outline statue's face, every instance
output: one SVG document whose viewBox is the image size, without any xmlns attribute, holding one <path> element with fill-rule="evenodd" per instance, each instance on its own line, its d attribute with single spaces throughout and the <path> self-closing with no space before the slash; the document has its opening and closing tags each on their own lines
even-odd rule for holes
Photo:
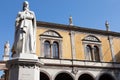
<svg viewBox="0 0 120 80">
<path fill-rule="evenodd" d="M 29 4 L 26 0 L 23 4 L 23 10 L 25 10 L 29 9 Z"/>
</svg>

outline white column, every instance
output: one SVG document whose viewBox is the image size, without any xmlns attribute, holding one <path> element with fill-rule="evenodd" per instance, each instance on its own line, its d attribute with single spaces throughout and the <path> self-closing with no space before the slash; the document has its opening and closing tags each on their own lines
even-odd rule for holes
<svg viewBox="0 0 120 80">
<path fill-rule="evenodd" d="M 63 47 L 62 49 L 62 40 L 60 40 L 59 43 L 59 57 L 61 60 L 63 56 L 62 51 Z"/>
<path fill-rule="evenodd" d="M 115 54 L 114 53 L 114 49 L 113 44 L 114 46 L 112 36 L 108 36 L 108 38 L 110 46 L 111 54 L 113 62 L 116 62 Z"/>
<path fill-rule="evenodd" d="M 75 48 L 75 39 L 74 41 L 75 36 L 74 38 L 75 32 L 74 31 L 70 31 L 70 34 L 71 46 L 72 58 L 72 59 L 76 59 L 76 55 Z"/>
</svg>

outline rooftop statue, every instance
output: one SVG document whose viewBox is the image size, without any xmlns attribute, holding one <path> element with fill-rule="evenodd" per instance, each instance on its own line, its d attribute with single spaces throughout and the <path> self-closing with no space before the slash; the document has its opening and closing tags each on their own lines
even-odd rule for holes
<svg viewBox="0 0 120 80">
<path fill-rule="evenodd" d="M 9 60 L 10 47 L 9 41 L 7 41 L 4 46 L 4 50 L 3 61 L 5 61 Z"/>
<path fill-rule="evenodd" d="M 4 46 L 4 55 L 9 55 L 10 50 L 10 46 L 9 41 L 7 41 Z"/>
<path fill-rule="evenodd" d="M 15 24 L 15 31 L 14 42 L 12 50 L 13 54 L 26 53 L 35 53 L 36 49 L 36 18 L 34 12 L 29 10 L 29 4 L 26 0 L 23 4 L 23 10 L 18 13 Z"/>
</svg>

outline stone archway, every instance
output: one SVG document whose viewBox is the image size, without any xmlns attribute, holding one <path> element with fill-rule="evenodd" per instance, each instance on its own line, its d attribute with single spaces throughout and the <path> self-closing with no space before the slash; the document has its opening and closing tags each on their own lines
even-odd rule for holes
<svg viewBox="0 0 120 80">
<path fill-rule="evenodd" d="M 40 72 L 40 80 L 50 80 L 50 79 L 47 74 L 43 73 L 44 72 Z"/>
<path fill-rule="evenodd" d="M 87 74 L 83 74 L 77 79 L 80 80 L 94 80 L 94 79 L 91 75 Z"/>
<path fill-rule="evenodd" d="M 116 80 L 113 78 L 114 77 L 109 74 L 103 74 L 103 76 L 102 74 L 98 80 Z"/>
<path fill-rule="evenodd" d="M 55 78 L 55 80 L 74 80 L 72 76 L 70 74 L 66 73 L 62 73 L 58 74 Z"/>
</svg>

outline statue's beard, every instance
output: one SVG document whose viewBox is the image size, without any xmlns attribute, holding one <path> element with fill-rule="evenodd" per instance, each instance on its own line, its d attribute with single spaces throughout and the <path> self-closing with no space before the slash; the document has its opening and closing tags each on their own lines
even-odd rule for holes
<svg viewBox="0 0 120 80">
<path fill-rule="evenodd" d="M 27 7 L 23 7 L 23 11 L 28 10 L 30 9 Z"/>
</svg>

